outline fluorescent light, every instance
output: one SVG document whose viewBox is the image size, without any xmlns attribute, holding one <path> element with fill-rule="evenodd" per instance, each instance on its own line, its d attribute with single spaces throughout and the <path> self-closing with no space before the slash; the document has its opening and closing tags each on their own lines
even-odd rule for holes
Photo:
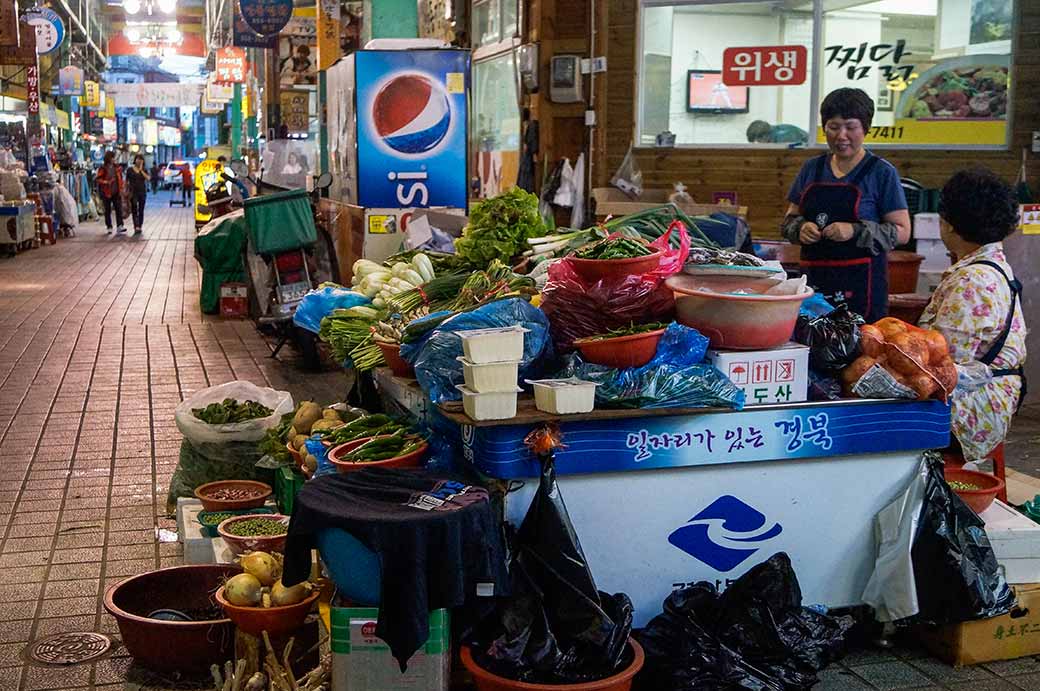
<svg viewBox="0 0 1040 691">
<path fill-rule="evenodd" d="M 131 14 L 138 14 L 141 10 L 141 0 L 123 0 L 123 8 L 126 13 Z"/>
<path fill-rule="evenodd" d="M 158 8 L 161 12 L 165 14 L 169 14 L 175 11 L 177 7 L 177 0 L 158 0 Z"/>
<path fill-rule="evenodd" d="M 125 32 L 126 37 L 130 42 L 135 43 L 141 40 L 141 32 L 136 28 L 128 28 Z"/>
</svg>

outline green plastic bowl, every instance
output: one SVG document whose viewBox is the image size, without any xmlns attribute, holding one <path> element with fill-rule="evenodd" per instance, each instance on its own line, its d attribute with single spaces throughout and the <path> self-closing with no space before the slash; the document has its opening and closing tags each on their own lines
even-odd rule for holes
<svg viewBox="0 0 1040 691">
<path fill-rule="evenodd" d="M 217 527 L 222 520 L 215 523 L 209 524 L 205 522 L 205 518 L 211 515 L 218 514 L 230 514 L 224 518 L 235 516 L 253 514 L 273 514 L 274 510 L 265 507 L 231 511 L 224 511 L 214 512 L 200 511 L 197 516 L 197 520 L 201 526 L 203 534 L 211 538 L 215 538 L 219 536 Z"/>
</svg>

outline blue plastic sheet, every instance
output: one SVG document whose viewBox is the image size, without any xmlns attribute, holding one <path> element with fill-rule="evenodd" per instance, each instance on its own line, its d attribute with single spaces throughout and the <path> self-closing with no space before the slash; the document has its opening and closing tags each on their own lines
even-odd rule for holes
<svg viewBox="0 0 1040 691">
<path fill-rule="evenodd" d="M 835 308 L 819 293 L 815 293 L 801 303 L 799 312 L 800 316 L 805 316 L 810 318 L 814 318 L 830 314 Z"/>
<path fill-rule="evenodd" d="M 338 471 L 328 458 L 328 453 L 330 449 L 323 444 L 320 437 L 309 438 L 305 443 L 305 447 L 308 453 L 314 456 L 317 460 L 317 468 L 312 477 L 317 477 L 325 475 L 334 474 Z"/>
<path fill-rule="evenodd" d="M 490 303 L 469 312 L 460 313 L 448 319 L 419 341 L 401 344 L 401 356 L 415 367 L 417 381 L 433 403 L 459 400 L 461 395 L 456 386 L 464 382 L 462 364 L 456 359 L 463 354 L 462 340 L 456 332 L 519 325 L 529 330 L 524 335 L 524 353 L 519 369 L 519 379 L 539 378 L 546 363 L 554 355 L 548 320 L 541 310 L 518 297 Z"/>
<path fill-rule="evenodd" d="M 745 401 L 745 393 L 716 368 L 702 362 L 710 341 L 696 330 L 673 322 L 663 334 L 654 357 L 649 363 L 637 368 L 617 369 L 585 362 L 579 355 L 570 355 L 561 376 L 571 376 L 598 383 L 596 401 L 598 406 L 621 408 L 725 407 L 741 410 Z"/>
<path fill-rule="evenodd" d="M 295 325 L 317 334 L 320 330 L 321 320 L 336 309 L 346 309 L 356 306 L 369 304 L 371 300 L 362 294 L 344 288 L 332 286 L 325 286 L 309 292 L 304 296 L 294 312 L 293 320 Z"/>
</svg>

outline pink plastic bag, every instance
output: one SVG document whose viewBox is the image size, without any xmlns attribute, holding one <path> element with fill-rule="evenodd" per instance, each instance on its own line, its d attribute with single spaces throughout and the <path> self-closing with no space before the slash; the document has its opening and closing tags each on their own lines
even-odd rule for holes
<svg viewBox="0 0 1040 691">
<path fill-rule="evenodd" d="M 657 268 L 642 275 L 634 275 L 588 282 L 578 274 L 569 258 L 558 262 L 549 268 L 549 278 L 542 292 L 541 308 L 548 317 L 554 342 L 559 352 L 572 351 L 574 340 L 634 324 L 671 320 L 674 310 L 673 292 L 664 285 L 664 280 L 681 269 L 689 253 L 690 243 L 684 224 L 674 220 L 667 232 L 649 246 L 662 252 Z M 672 231 L 680 232 L 680 248 L 672 249 L 669 242 Z"/>
</svg>

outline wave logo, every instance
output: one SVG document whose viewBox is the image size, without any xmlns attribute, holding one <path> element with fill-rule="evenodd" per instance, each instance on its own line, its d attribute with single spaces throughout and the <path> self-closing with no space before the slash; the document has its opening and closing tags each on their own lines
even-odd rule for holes
<svg viewBox="0 0 1040 691">
<path fill-rule="evenodd" d="M 720 497 L 696 515 L 685 525 L 672 532 L 668 538 L 669 543 L 720 572 L 731 571 L 752 556 L 766 542 L 781 534 L 782 526 L 776 522 L 767 528 L 767 520 L 763 514 L 734 496 L 725 495 Z"/>
<path fill-rule="evenodd" d="M 450 128 L 452 115 L 449 97 L 446 90 L 427 75 L 413 72 L 405 72 L 393 76 L 380 88 L 372 102 L 372 120 L 377 134 L 387 146 L 397 152 L 410 155 L 425 154 L 436 148 L 444 139 Z"/>
</svg>

